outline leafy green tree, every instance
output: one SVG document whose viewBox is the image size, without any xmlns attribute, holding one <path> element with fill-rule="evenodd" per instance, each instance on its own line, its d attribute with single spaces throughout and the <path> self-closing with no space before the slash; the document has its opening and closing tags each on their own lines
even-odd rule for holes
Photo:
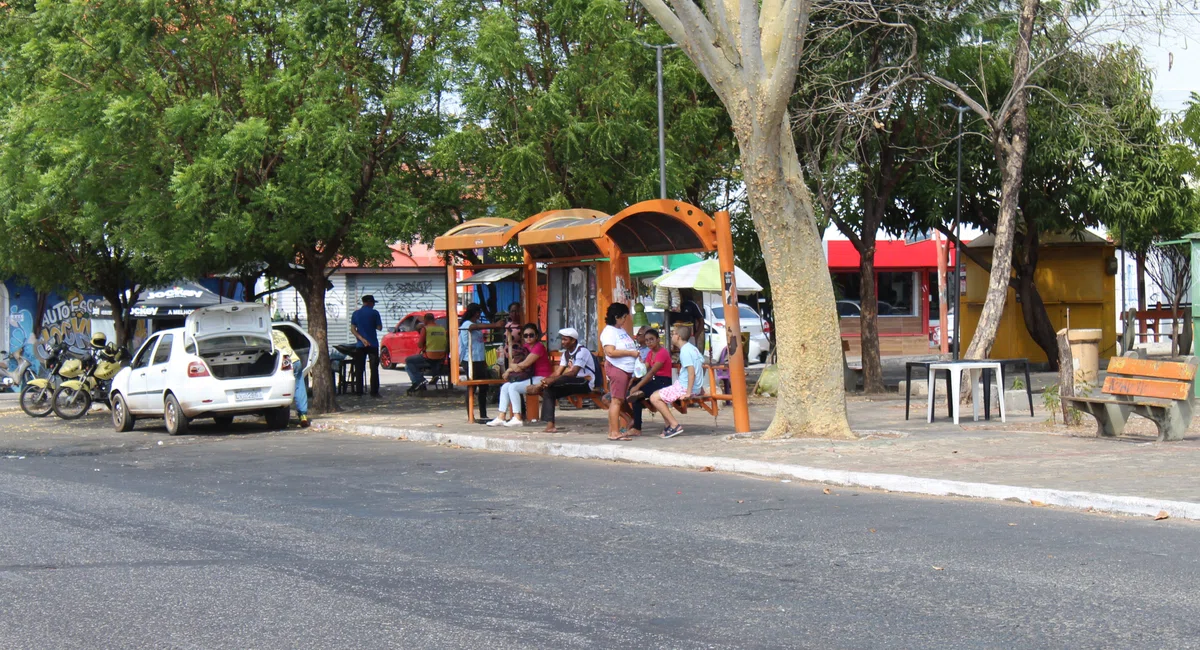
<svg viewBox="0 0 1200 650">
<path fill-rule="evenodd" d="M 460 4 L 439 0 L 329 2 L 266 0 L 215 0 L 203 3 L 97 0 L 89 2 L 12 4 L 11 12 L 24 31 L 5 44 L 30 74 L 15 84 L 29 89 L 25 103 L 13 113 L 53 112 L 56 124 L 96 124 L 96 137 L 109 128 L 111 142 L 85 142 L 88 159 L 129 179 L 126 185 L 99 188 L 100 202 L 126 201 L 131 248 L 167 274 L 186 275 L 253 269 L 287 280 L 303 296 L 319 352 L 313 375 L 313 411 L 335 409 L 327 350 L 325 295 L 328 275 L 347 257 L 369 266 L 390 260 L 389 244 L 412 234 L 446 204 L 439 199 L 440 179 L 424 166 L 446 123 L 439 104 L 447 82 L 446 52 L 466 18 Z M 70 159 L 43 173 L 69 177 Z M 126 146 L 130 161 L 116 156 Z M 100 218 L 108 227 L 121 222 Z"/>
<path fill-rule="evenodd" d="M 72 8 L 59 5 L 47 11 L 57 18 L 35 11 L 32 2 L 14 2 L 0 8 L 0 178 L 0 222 L 6 235 L 0 239 L 0 275 L 18 276 L 43 293 L 63 289 L 102 295 L 112 304 L 118 345 L 126 345 L 134 326 L 128 310 L 146 286 L 174 279 L 170 270 L 145 247 L 156 238 L 155 225 L 169 218 L 173 208 L 166 190 L 168 179 L 161 156 L 146 142 L 153 137 L 147 124 L 127 117 L 130 106 L 107 91 L 125 77 L 111 50 L 97 55 L 94 45 L 76 39 L 74 46 L 54 47 L 68 28 L 56 20 Z M 84 59 L 71 65 L 59 65 L 69 59 Z"/>
<path fill-rule="evenodd" d="M 520 220 L 544 210 L 582 207 L 613 213 L 635 202 L 659 197 L 655 53 L 642 44 L 670 42 L 634 0 L 536 0 L 525 3 L 482 2 L 482 11 L 455 53 L 461 91 L 460 128 L 440 141 L 432 163 L 446 170 L 457 164 L 482 200 L 468 216 L 481 216 L 484 204 L 491 215 Z M 719 181 L 733 176 L 737 153 L 727 116 L 715 94 L 683 53 L 667 49 L 664 58 L 664 89 L 668 195 L 708 209 L 720 206 Z"/>
<path fill-rule="evenodd" d="M 938 148 L 944 145 L 945 134 L 938 129 L 938 104 L 929 102 L 929 91 L 915 75 L 923 60 L 950 41 L 961 37 L 962 28 L 955 25 L 927 25 L 906 13 L 913 6 L 907 3 L 877 2 L 871 4 L 880 19 L 855 21 L 834 3 L 814 12 L 810 26 L 814 34 L 790 109 L 796 118 L 795 143 L 807 170 L 807 181 L 822 217 L 837 228 L 859 252 L 861 346 L 864 392 L 884 392 L 880 355 L 874 257 L 878 232 L 903 230 L 908 218 L 902 214 L 897 219 L 896 190 Z"/>
<path fill-rule="evenodd" d="M 1013 288 L 1021 305 L 1024 325 L 1054 367 L 1058 360 L 1056 334 L 1035 281 L 1040 243 L 1047 233 L 1081 235 L 1084 229 L 1104 225 L 1117 234 L 1131 221 L 1176 233 L 1182 225 L 1182 207 L 1190 198 L 1172 152 L 1169 134 L 1160 123 L 1160 113 L 1152 104 L 1150 75 L 1136 50 L 1115 46 L 1092 52 L 1065 53 L 1042 70 L 1037 90 L 1029 99 L 1029 154 L 1023 166 L 1024 184 L 1019 196 L 1010 275 L 1006 288 Z M 964 142 L 963 221 L 995 236 L 999 228 L 1002 175 L 996 165 L 992 145 L 981 138 L 969 138 Z M 953 218 L 954 156 L 939 157 L 938 176 L 921 180 L 905 190 L 906 200 L 926 214 L 937 215 L 935 226 L 952 236 L 946 224 Z M 962 252 L 987 271 L 995 269 L 996 253 L 989 258 L 962 246 Z M 1000 98 L 1007 92 L 1004 66 L 992 70 L 992 88 Z"/>
</svg>

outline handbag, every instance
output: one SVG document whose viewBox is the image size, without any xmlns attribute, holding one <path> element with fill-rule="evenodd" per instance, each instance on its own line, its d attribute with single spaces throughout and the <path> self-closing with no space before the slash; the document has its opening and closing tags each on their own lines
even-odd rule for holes
<svg viewBox="0 0 1200 650">
<path fill-rule="evenodd" d="M 532 371 L 519 371 L 517 372 L 513 372 L 508 375 L 507 381 L 510 383 L 528 381 L 532 379 L 533 375 Z"/>
</svg>

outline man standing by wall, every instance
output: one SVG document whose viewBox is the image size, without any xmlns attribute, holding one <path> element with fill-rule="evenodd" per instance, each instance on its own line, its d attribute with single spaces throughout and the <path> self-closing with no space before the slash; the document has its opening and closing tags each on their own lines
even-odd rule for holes
<svg viewBox="0 0 1200 650">
<path fill-rule="evenodd" d="M 356 340 L 357 353 L 355 359 L 355 364 L 360 382 L 357 395 L 361 396 L 366 377 L 365 373 L 368 356 L 370 360 L 371 375 L 370 392 L 372 397 L 380 398 L 379 357 L 379 345 L 377 332 L 383 329 L 381 315 L 374 309 L 375 301 L 373 295 L 363 295 L 362 300 L 362 307 L 353 313 L 351 320 L 351 331 Z"/>
</svg>

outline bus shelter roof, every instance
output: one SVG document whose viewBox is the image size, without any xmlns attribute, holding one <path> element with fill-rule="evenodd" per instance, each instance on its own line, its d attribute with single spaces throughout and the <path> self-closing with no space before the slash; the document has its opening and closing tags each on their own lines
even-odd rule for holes
<svg viewBox="0 0 1200 650">
<path fill-rule="evenodd" d="M 664 254 L 711 251 L 716 249 L 715 220 L 700 209 L 685 203 L 669 200 L 650 200 L 633 205 L 612 216 L 585 210 L 562 211 L 551 213 L 519 234 L 518 242 L 535 260 L 572 259 L 609 256 L 616 252 L 629 255 Z"/>
</svg>

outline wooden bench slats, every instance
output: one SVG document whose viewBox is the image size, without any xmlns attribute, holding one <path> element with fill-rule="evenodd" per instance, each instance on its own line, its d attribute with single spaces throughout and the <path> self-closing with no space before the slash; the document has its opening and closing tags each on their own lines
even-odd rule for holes
<svg viewBox="0 0 1200 650">
<path fill-rule="evenodd" d="M 1107 370 L 1108 374 L 1127 375 L 1160 379 L 1183 381 L 1190 381 L 1196 377 L 1197 366 L 1189 364 L 1175 362 L 1146 360 L 1127 357 L 1115 357 L 1110 360 Z"/>
<path fill-rule="evenodd" d="M 1152 379 L 1138 379 L 1111 375 L 1106 378 L 1102 391 L 1109 394 L 1177 400 L 1186 400 L 1191 389 L 1190 384 Z"/>
<path fill-rule="evenodd" d="M 1099 404 L 1116 404 L 1123 405 L 1165 407 L 1171 407 L 1171 400 L 1166 399 L 1144 398 L 1119 399 L 1105 398 L 1081 397 L 1068 397 L 1067 400 L 1071 402 Z"/>
</svg>

